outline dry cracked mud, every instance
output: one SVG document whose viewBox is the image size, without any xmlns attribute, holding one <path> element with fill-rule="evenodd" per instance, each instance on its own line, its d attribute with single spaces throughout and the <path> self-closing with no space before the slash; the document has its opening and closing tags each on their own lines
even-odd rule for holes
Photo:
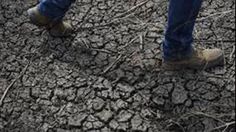
<svg viewBox="0 0 236 132">
<path fill-rule="evenodd" d="M 203 47 L 215 47 L 222 48 L 225 53 L 225 66 L 212 69 L 197 71 L 189 70 L 175 71 L 165 71 L 161 69 L 161 45 L 165 25 L 167 18 L 167 10 L 168 0 L 149 0 L 142 5 L 143 0 L 77 0 L 68 13 L 65 19 L 70 20 L 76 28 L 76 33 L 67 38 L 54 38 L 49 36 L 48 32 L 29 23 L 26 10 L 37 4 L 37 0 L 0 0 L 0 98 L 8 86 L 15 80 L 8 93 L 0 109 L 0 132 L 114 132 L 215 132 L 234 132 L 235 108 L 235 0 L 205 0 L 196 25 L 195 33 L 195 45 Z"/>
</svg>

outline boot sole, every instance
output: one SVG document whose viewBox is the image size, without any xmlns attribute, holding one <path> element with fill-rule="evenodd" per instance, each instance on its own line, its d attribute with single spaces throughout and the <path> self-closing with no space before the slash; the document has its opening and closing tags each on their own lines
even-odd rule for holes
<svg viewBox="0 0 236 132">
<path fill-rule="evenodd" d="M 224 56 L 220 56 L 219 58 L 214 61 L 210 62 L 206 62 L 204 65 L 200 66 L 196 66 L 185 64 L 171 64 L 163 63 L 162 68 L 165 70 L 173 71 L 187 69 L 199 70 L 203 70 L 216 67 L 217 66 L 223 66 L 224 64 Z"/>
</svg>

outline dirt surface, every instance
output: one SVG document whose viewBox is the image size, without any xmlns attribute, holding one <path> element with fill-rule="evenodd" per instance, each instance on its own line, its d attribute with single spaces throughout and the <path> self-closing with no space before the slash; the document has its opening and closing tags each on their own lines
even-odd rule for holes
<svg viewBox="0 0 236 132">
<path fill-rule="evenodd" d="M 111 132 L 115 131 L 122 132 L 216 132 L 234 132 L 235 109 L 235 0 L 205 0 L 202 10 L 199 16 L 195 31 L 195 45 L 208 48 L 215 47 L 222 48 L 225 53 L 225 66 L 212 69 L 199 71 L 185 70 L 173 72 L 161 69 L 161 45 L 165 25 L 167 18 L 167 8 L 168 2 L 164 0 L 150 0 L 142 5 L 143 0 L 77 0 L 68 13 L 65 19 L 70 20 L 77 30 L 70 38 L 54 38 L 49 36 L 48 32 L 29 23 L 26 10 L 37 4 L 37 0 L 0 0 L 0 98 L 11 83 L 15 80 L 15 84 L 11 86 L 3 103 L 0 107 L 0 132 Z"/>
</svg>

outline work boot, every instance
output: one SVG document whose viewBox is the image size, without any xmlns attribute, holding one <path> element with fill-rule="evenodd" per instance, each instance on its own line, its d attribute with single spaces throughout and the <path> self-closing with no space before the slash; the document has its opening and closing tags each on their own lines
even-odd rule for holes
<svg viewBox="0 0 236 132">
<path fill-rule="evenodd" d="M 188 68 L 191 69 L 202 70 L 216 66 L 220 66 L 224 65 L 224 54 L 222 50 L 218 49 L 194 49 L 192 55 L 189 57 L 185 59 L 181 60 L 164 60 L 163 64 L 163 68 L 169 70 L 176 70 Z"/>
<path fill-rule="evenodd" d="M 34 7 L 32 8 L 27 11 L 30 19 L 31 23 L 37 26 L 42 27 L 40 26 L 46 27 L 50 34 L 55 37 L 64 37 L 68 36 L 73 32 L 73 28 L 72 27 L 69 23 L 62 21 L 56 21 L 56 22 L 51 20 L 45 16 L 41 15 L 38 9 L 38 7 Z"/>
</svg>

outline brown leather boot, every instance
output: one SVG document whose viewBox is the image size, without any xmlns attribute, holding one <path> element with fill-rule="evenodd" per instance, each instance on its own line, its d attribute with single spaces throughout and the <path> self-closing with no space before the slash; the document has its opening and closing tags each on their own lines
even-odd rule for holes
<svg viewBox="0 0 236 132">
<path fill-rule="evenodd" d="M 33 24 L 37 26 L 41 26 L 46 27 L 52 36 L 57 37 L 64 37 L 68 36 L 73 32 L 73 28 L 72 27 L 69 23 L 62 21 L 54 22 L 50 20 L 50 19 L 45 16 L 41 15 L 38 9 L 38 7 L 35 7 L 31 8 L 27 11 L 29 16 L 30 20 L 32 23 Z"/>
<path fill-rule="evenodd" d="M 192 56 L 187 59 L 179 60 L 181 61 L 168 60 L 164 60 L 163 63 L 163 68 L 169 70 L 176 70 L 188 68 L 191 69 L 197 69 L 197 70 L 210 68 L 216 66 L 224 65 L 224 54 L 222 50 L 218 49 L 195 49 L 193 52 Z"/>
</svg>

